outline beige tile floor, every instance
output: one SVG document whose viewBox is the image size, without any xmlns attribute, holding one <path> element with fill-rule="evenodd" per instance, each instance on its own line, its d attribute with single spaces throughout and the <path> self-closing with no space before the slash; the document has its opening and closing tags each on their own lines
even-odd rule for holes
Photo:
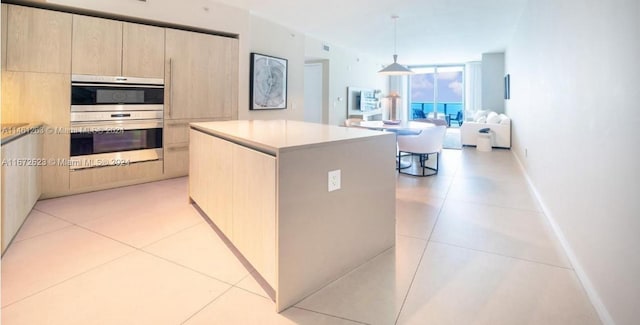
<svg viewBox="0 0 640 325">
<path fill-rule="evenodd" d="M 466 147 L 462 150 L 444 150 L 440 175 L 424 178 L 399 175 L 397 181 L 397 245 L 280 314 L 274 312 L 274 304 L 246 267 L 234 256 L 226 245 L 187 201 L 187 178 L 182 178 L 43 201 L 38 203 L 2 259 L 2 324 L 403 324 L 596 324 L 600 323 L 582 287 L 531 193 L 510 151 L 501 149 L 485 154 Z"/>
</svg>

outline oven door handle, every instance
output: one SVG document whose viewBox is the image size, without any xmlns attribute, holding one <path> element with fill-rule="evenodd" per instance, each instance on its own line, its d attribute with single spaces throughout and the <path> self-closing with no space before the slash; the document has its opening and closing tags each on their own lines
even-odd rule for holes
<svg viewBox="0 0 640 325">
<path fill-rule="evenodd" d="M 159 89 L 164 88 L 164 85 L 158 85 L 140 84 L 136 84 L 132 83 L 128 84 L 119 83 L 117 84 L 99 83 L 88 83 L 76 82 L 72 82 L 72 87 L 76 86 L 79 87 L 98 87 L 121 88 L 161 88 Z"/>
<path fill-rule="evenodd" d="M 163 123 L 161 119 L 148 121 L 136 120 L 112 121 L 106 122 L 75 122 L 71 123 L 70 131 L 71 133 L 94 132 L 105 132 L 103 131 L 115 132 L 119 130 L 153 129 L 154 128 L 163 128 Z"/>
</svg>

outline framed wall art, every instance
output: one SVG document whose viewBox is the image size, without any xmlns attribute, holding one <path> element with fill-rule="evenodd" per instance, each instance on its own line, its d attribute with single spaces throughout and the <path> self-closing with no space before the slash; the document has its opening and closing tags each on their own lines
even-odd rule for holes
<svg viewBox="0 0 640 325">
<path fill-rule="evenodd" d="M 251 53 L 250 76 L 250 110 L 287 109 L 287 76 L 288 60 L 256 53 Z"/>
</svg>

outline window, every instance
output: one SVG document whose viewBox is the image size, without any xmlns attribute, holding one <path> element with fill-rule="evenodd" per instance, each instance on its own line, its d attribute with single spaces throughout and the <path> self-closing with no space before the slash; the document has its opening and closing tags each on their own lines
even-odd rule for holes
<svg viewBox="0 0 640 325">
<path fill-rule="evenodd" d="M 429 117 L 435 117 L 441 119 L 447 119 L 451 116 L 455 117 L 459 111 L 464 112 L 464 66 L 442 66 L 420 67 L 411 67 L 415 74 L 410 76 L 409 82 L 410 96 L 410 111 L 408 115 L 411 119 L 415 119 Z"/>
</svg>

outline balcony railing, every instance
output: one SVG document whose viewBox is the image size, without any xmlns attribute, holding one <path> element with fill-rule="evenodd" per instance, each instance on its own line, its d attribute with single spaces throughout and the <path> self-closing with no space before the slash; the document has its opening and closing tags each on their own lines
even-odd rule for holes
<svg viewBox="0 0 640 325">
<path fill-rule="evenodd" d="M 411 102 L 411 111 L 410 113 L 411 119 L 425 118 L 428 116 L 433 118 L 434 106 L 434 102 Z M 463 102 L 437 102 L 437 117 L 439 118 L 446 119 L 450 115 L 455 116 L 461 110 L 464 114 L 463 106 Z"/>
</svg>

